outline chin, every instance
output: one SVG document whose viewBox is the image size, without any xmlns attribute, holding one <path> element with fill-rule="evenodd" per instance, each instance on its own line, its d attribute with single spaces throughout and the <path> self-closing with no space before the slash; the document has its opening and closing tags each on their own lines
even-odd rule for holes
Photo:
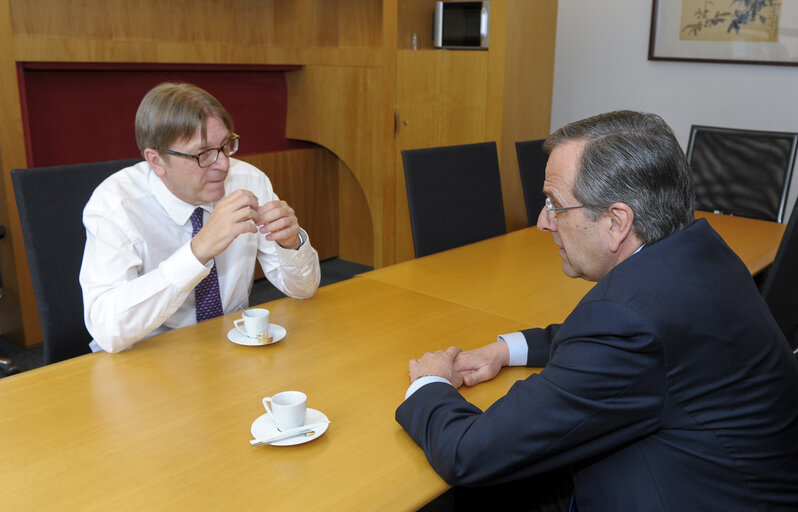
<svg viewBox="0 0 798 512">
<path fill-rule="evenodd" d="M 209 190 L 204 194 L 204 202 L 207 203 L 214 202 L 220 200 L 225 196 L 225 192 L 223 184 L 216 190 L 215 186 L 214 189 Z"/>
</svg>

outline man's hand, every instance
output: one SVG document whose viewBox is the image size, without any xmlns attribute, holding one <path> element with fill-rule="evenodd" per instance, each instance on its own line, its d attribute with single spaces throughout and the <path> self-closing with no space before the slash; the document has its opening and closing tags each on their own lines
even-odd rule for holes
<svg viewBox="0 0 798 512">
<path fill-rule="evenodd" d="M 201 263 L 205 264 L 212 258 L 226 250 L 235 238 L 244 233 L 257 233 L 257 229 L 251 221 L 256 220 L 258 201 L 254 194 L 246 190 L 237 190 L 219 201 L 200 231 L 191 239 L 191 248 L 194 254 Z"/>
<path fill-rule="evenodd" d="M 261 233 L 266 234 L 267 240 L 271 240 L 276 242 L 285 249 L 296 249 L 300 246 L 299 233 L 299 225 L 293 209 L 284 201 L 270 201 L 257 208 L 257 217 L 255 221 L 258 226 Z"/>
<path fill-rule="evenodd" d="M 454 362 L 461 349 L 457 347 L 450 347 L 446 351 L 428 352 L 421 359 L 409 361 L 409 375 L 411 383 L 422 376 L 439 376 L 445 378 L 458 389 L 462 384 L 462 379 L 454 367 Z"/>
<path fill-rule="evenodd" d="M 490 380 L 496 376 L 503 366 L 509 365 L 509 351 L 505 342 L 498 341 L 479 349 L 463 352 L 458 355 L 454 362 L 454 369 L 459 375 L 465 385 L 472 386 L 485 381 Z"/>
</svg>

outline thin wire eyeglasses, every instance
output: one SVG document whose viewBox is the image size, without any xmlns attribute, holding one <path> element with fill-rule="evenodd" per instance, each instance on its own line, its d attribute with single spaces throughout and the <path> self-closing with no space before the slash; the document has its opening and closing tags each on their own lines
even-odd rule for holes
<svg viewBox="0 0 798 512">
<path fill-rule="evenodd" d="M 231 137 L 224 142 L 221 147 L 208 149 L 194 155 L 179 152 L 168 149 L 163 150 L 165 153 L 186 158 L 195 159 L 200 167 L 204 168 L 209 167 L 215 163 L 218 159 L 220 152 L 224 153 L 228 158 L 238 152 L 240 136 L 233 133 Z"/>
<path fill-rule="evenodd" d="M 587 205 L 570 206 L 562 207 L 554 207 L 552 202 L 550 198 L 546 197 L 545 202 L 545 207 L 547 215 L 548 221 L 553 223 L 555 218 L 555 212 L 574 209 L 583 208 Z"/>
</svg>

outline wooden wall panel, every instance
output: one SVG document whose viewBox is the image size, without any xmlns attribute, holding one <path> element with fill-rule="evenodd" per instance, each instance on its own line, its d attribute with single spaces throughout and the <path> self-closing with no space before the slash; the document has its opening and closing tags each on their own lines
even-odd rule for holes
<svg viewBox="0 0 798 512">
<path fill-rule="evenodd" d="M 381 45 L 382 10 L 380 2 L 373 0 L 193 0 L 189 2 L 160 1 L 156 2 L 132 2 L 125 0 L 105 0 L 97 2 L 65 2 L 61 0 L 11 0 L 9 4 L 13 34 L 20 36 L 57 36 L 65 38 L 121 39 L 146 41 L 209 42 L 232 43 L 238 45 L 301 47 L 376 47 Z"/>
<path fill-rule="evenodd" d="M 0 242 L 0 267 L 3 283 L 3 294 L 0 298 L 0 332 L 8 339 L 23 346 L 28 336 L 35 342 L 40 341 L 42 336 L 24 246 L 9 169 L 25 166 L 25 144 L 14 54 L 8 50 L 14 47 L 8 1 L 4 0 L 0 2 L 0 55 L 0 164 L 2 171 L 0 190 L 3 199 L 0 203 L 0 223 L 6 227 L 6 235 Z"/>
<path fill-rule="evenodd" d="M 239 157 L 264 171 L 269 178 L 278 196 L 290 204 L 295 211 L 301 227 L 309 234 L 313 245 L 322 260 L 338 256 L 338 212 L 339 208 L 338 195 L 338 159 L 330 152 L 322 148 L 314 148 Z"/>
<path fill-rule="evenodd" d="M 339 187 L 338 191 L 339 203 L 339 258 L 368 266 L 374 266 L 374 229 L 366 198 L 352 172 L 339 160 Z"/>
<path fill-rule="evenodd" d="M 551 105 L 556 31 L 557 0 L 510 0 L 512 15 L 506 14 L 506 40 L 513 42 L 506 47 L 505 76 L 501 94 L 496 100 L 502 107 L 503 116 L 500 132 L 504 141 L 501 150 L 502 183 L 508 230 L 515 230 L 528 225 L 515 150 L 515 142 L 544 138 L 550 134 Z"/>
<path fill-rule="evenodd" d="M 286 77 L 288 89 L 288 114 L 286 135 L 291 138 L 315 142 L 331 150 L 348 167 L 363 193 L 369 209 L 358 215 L 370 215 L 375 249 L 373 266 L 381 266 L 383 262 L 382 240 L 385 233 L 391 233 L 392 215 L 387 220 L 383 200 L 384 192 L 383 187 L 393 185 L 387 182 L 382 170 L 383 128 L 389 121 L 381 107 L 382 89 L 382 72 L 374 68 L 309 66 L 300 71 L 288 73 Z"/>
<path fill-rule="evenodd" d="M 15 59 L 19 61 L 218 63 L 381 65 L 381 1 L 377 0 L 199 0 L 187 2 L 104 0 L 86 1 L 79 5 L 58 0 L 3 0 L 9 7 Z"/>
</svg>

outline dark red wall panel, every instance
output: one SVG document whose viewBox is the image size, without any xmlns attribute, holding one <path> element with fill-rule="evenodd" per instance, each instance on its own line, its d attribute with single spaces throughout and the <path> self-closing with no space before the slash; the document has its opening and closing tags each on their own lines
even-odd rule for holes
<svg viewBox="0 0 798 512">
<path fill-rule="evenodd" d="M 99 64 L 22 63 L 19 67 L 23 118 L 26 136 L 29 166 L 35 167 L 129 158 L 139 156 L 134 133 L 134 118 L 140 100 L 149 89 L 164 81 L 190 82 L 207 90 L 223 104 L 233 117 L 236 130 L 241 136 L 241 154 L 253 154 L 307 147 L 308 143 L 286 139 L 285 132 L 287 96 L 284 73 L 299 69 L 295 66 L 250 66 Z"/>
</svg>

